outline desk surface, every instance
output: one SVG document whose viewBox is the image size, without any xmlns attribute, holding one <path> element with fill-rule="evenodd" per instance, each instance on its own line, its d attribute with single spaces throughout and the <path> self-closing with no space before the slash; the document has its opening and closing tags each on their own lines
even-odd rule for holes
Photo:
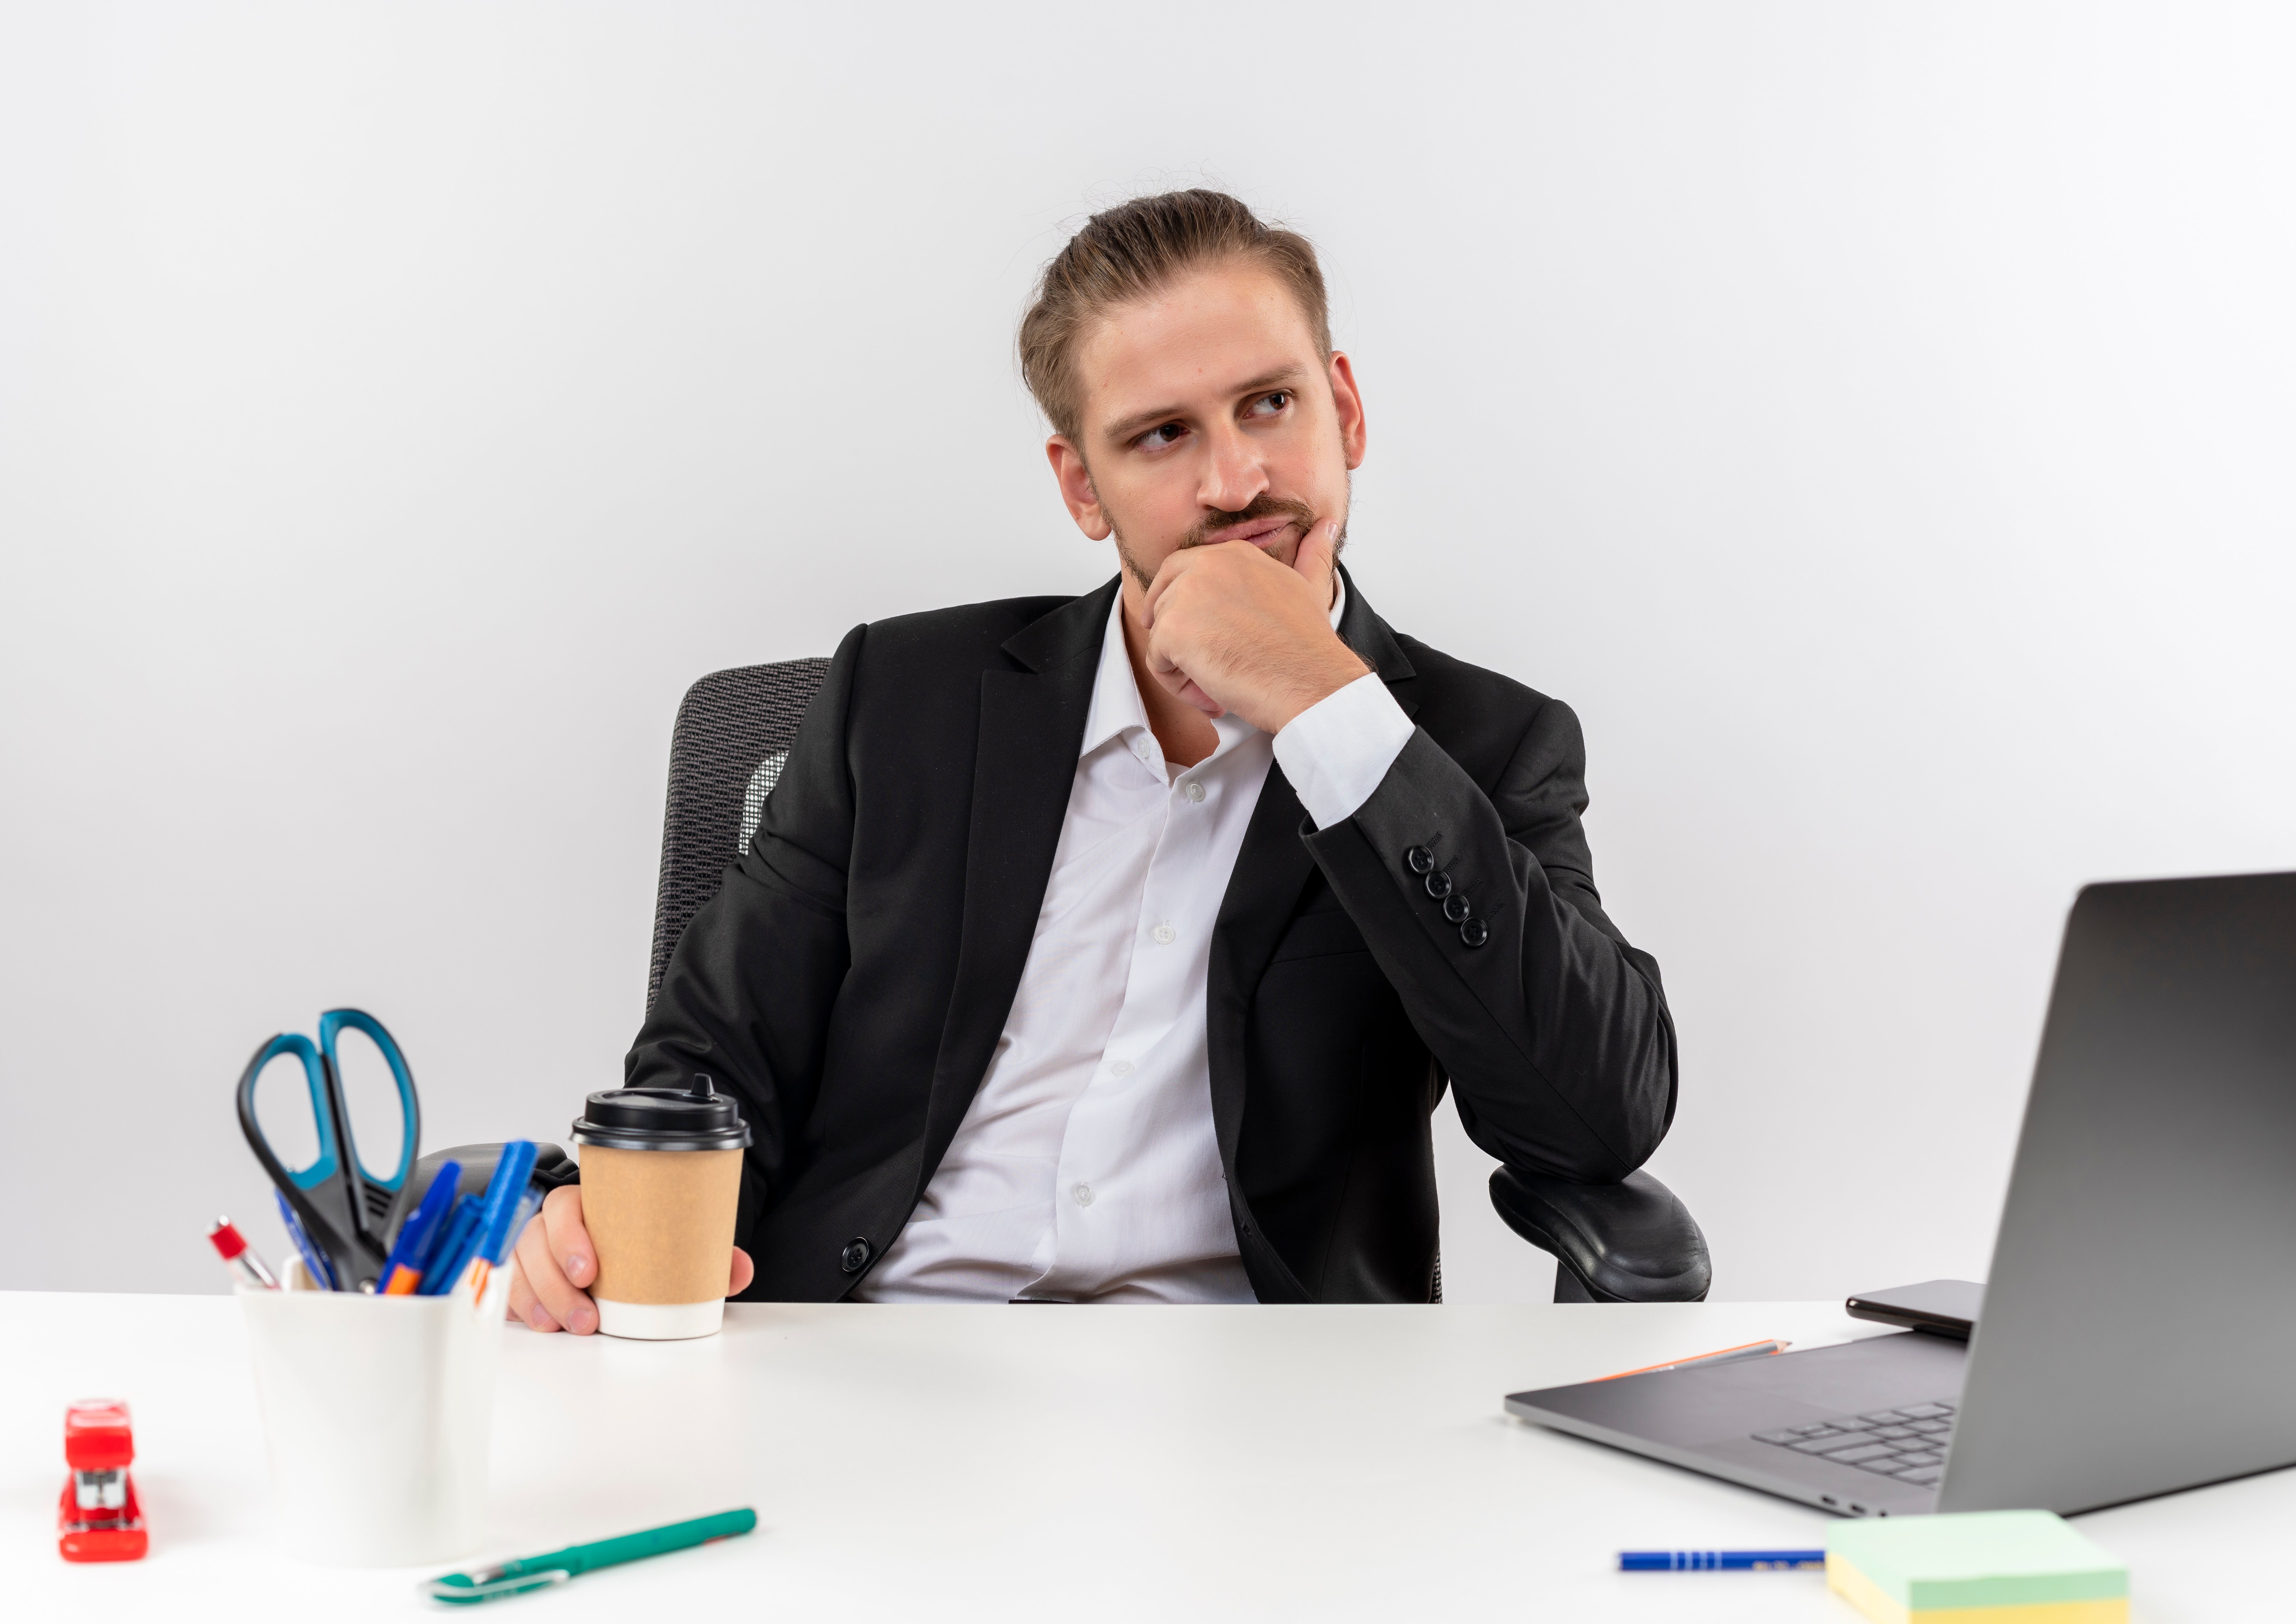
<svg viewBox="0 0 2296 1624">
<path fill-rule="evenodd" d="M 536 1551 L 748 1503 L 761 1521 L 753 1537 L 606 1572 L 473 1615 L 507 1624 L 616 1618 L 668 1603 L 685 1620 L 713 1605 L 785 1620 L 1180 1620 L 1354 1619 L 1854 1620 L 1814 1574 L 1620 1575 L 1610 1569 L 1618 1548 L 1818 1546 L 1825 1519 L 1811 1510 L 1506 1419 L 1502 1395 L 1777 1333 L 1805 1342 L 1874 1333 L 1826 1304 L 1723 1304 L 1632 1307 L 1060 1308 L 734 1306 L 720 1338 L 659 1346 L 508 1332 L 496 1419 L 495 1555 Z M 0 1560 L 11 1616 L 37 1620 L 445 1618 L 414 1594 L 415 1572 L 322 1570 L 287 1558 L 267 1539 L 265 1463 L 236 1302 L 226 1298 L 0 1292 Z M 2296 1517 L 2296 1471 L 2085 1516 L 2080 1526 L 2130 1565 L 2143 1624 L 2259 1617 L 2285 1584 L 2267 1554 Z M 139 1564 L 75 1568 L 53 1554 L 63 1405 L 98 1393 L 132 1401 L 152 1554 Z"/>
</svg>

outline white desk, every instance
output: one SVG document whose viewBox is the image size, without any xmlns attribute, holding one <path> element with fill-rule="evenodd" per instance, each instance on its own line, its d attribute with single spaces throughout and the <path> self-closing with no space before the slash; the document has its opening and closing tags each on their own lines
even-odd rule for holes
<svg viewBox="0 0 2296 1624">
<path fill-rule="evenodd" d="M 734 1307 L 721 1338 L 660 1346 L 508 1332 L 496 1426 L 496 1555 L 539 1550 L 749 1503 L 762 1521 L 750 1538 L 615 1570 L 464 1617 L 547 1624 L 589 1619 L 986 1620 L 1853 1620 L 1815 1574 L 1622 1575 L 1610 1570 L 1620 1548 L 1821 1545 L 1817 1513 L 1506 1419 L 1502 1395 L 1776 1333 L 1804 1341 L 1874 1333 L 1822 1303 L 1636 1307 L 1161 1308 Z M 10 1619 L 318 1620 L 447 1617 L 415 1595 L 416 1572 L 324 1570 L 285 1558 L 266 1538 L 268 1484 L 236 1303 L 218 1298 L 0 1293 L 0 1565 Z M 2296 1519 L 2296 1471 L 2091 1515 L 2080 1526 L 2130 1564 L 2144 1624 L 2260 1618 L 2286 1585 L 2272 1555 Z M 53 1553 L 62 1408 L 72 1397 L 117 1395 L 132 1402 L 152 1552 L 141 1563 L 75 1567 Z"/>
</svg>

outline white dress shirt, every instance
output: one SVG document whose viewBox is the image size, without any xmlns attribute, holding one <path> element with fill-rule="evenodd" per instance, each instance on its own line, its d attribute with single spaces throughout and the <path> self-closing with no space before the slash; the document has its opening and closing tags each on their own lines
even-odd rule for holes
<svg viewBox="0 0 2296 1624">
<path fill-rule="evenodd" d="M 1250 1302 L 1255 1297 L 1239 1257 L 1210 1103 L 1205 999 L 1212 929 L 1272 759 L 1278 759 L 1319 828 L 1349 816 L 1379 784 L 1412 729 L 1378 677 L 1368 675 L 1300 714 L 1274 739 L 1231 715 L 1215 719 L 1216 750 L 1192 768 L 1167 761 L 1151 729 L 1125 648 L 1119 594 L 1107 627 L 1067 811 L 1020 988 L 982 1081 L 911 1219 L 855 1295 L 870 1301 L 987 1300 Z M 1335 628 L 1345 600 L 1342 586 L 1330 613 Z"/>
</svg>

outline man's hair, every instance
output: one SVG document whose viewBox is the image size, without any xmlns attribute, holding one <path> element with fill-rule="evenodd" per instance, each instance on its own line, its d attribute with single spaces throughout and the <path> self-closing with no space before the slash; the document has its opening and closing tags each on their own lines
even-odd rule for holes
<svg viewBox="0 0 2296 1624">
<path fill-rule="evenodd" d="M 1079 405 L 1074 352 L 1091 324 L 1119 307 L 1146 299 L 1186 273 L 1236 258 L 1255 260 L 1276 275 L 1297 299 L 1323 356 L 1331 354 L 1327 295 L 1313 245 L 1298 233 L 1264 223 L 1234 196 L 1205 189 L 1187 189 L 1140 198 L 1093 216 L 1046 267 L 1018 332 L 1019 357 L 1024 381 L 1055 431 L 1079 444 Z"/>
</svg>

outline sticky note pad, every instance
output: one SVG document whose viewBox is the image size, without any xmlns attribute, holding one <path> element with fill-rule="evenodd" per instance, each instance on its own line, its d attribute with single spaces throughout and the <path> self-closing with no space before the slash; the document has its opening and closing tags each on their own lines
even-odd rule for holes
<svg viewBox="0 0 2296 1624">
<path fill-rule="evenodd" d="M 1827 1586 L 1880 1624 L 2128 1624 L 2128 1571 L 2052 1512 L 2005 1511 L 1837 1521 L 1828 1527 Z"/>
</svg>

